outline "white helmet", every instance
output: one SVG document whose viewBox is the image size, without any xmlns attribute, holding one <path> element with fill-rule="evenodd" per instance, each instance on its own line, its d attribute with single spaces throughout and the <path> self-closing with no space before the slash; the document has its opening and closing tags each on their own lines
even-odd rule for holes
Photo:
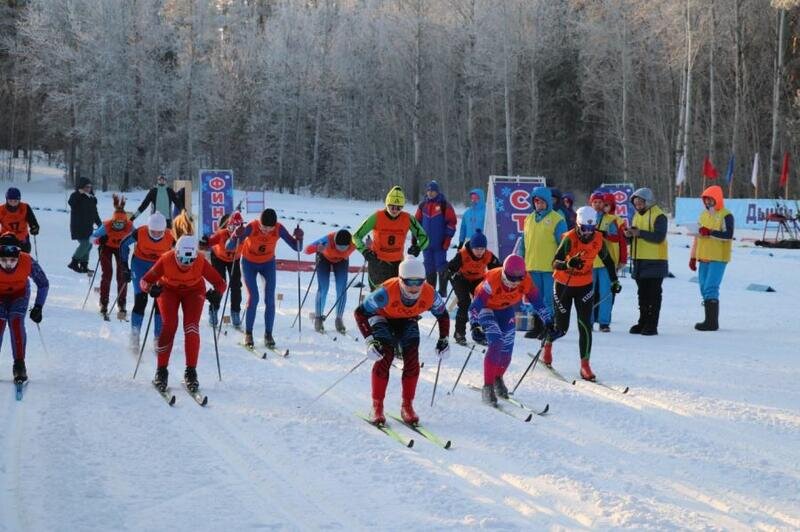
<svg viewBox="0 0 800 532">
<path fill-rule="evenodd" d="M 595 227 L 597 223 L 597 212 L 592 207 L 588 206 L 583 206 L 578 209 L 576 215 L 576 224 L 580 226 L 590 226 Z"/>
<path fill-rule="evenodd" d="M 184 235 L 179 238 L 175 247 L 175 255 L 178 263 L 186 266 L 192 264 L 197 257 L 198 245 L 198 238 L 194 235 Z"/>
<path fill-rule="evenodd" d="M 150 215 L 147 224 L 149 231 L 165 231 L 167 226 L 166 222 L 166 218 L 159 212 L 157 211 Z"/>
<path fill-rule="evenodd" d="M 408 257 L 399 264 L 399 277 L 402 279 L 425 279 L 425 269 L 423 263 L 417 259 L 412 257 Z"/>
</svg>

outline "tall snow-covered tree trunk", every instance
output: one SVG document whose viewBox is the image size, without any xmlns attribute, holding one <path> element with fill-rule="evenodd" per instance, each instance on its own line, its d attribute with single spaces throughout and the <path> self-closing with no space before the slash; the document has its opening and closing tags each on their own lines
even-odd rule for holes
<svg viewBox="0 0 800 532">
<path fill-rule="evenodd" d="M 716 24 L 714 8 L 714 0 L 711 0 L 709 4 L 710 16 L 711 38 L 709 44 L 709 101 L 710 129 L 708 135 L 708 152 L 712 163 L 715 159 L 715 145 L 716 147 L 715 136 L 717 127 L 716 118 L 717 118 L 716 105 L 715 74 L 715 46 Z M 705 178 L 704 180 L 704 189 L 705 187 Z"/>
<path fill-rule="evenodd" d="M 510 176 L 514 175 L 513 157 L 513 121 L 511 103 L 511 58 L 512 49 L 509 42 L 510 34 L 509 36 L 510 29 L 508 20 L 509 16 L 506 12 L 504 3 L 503 15 L 504 19 L 503 46 L 503 84 L 504 106 L 505 129 L 506 175 Z"/>
<path fill-rule="evenodd" d="M 776 185 L 775 180 L 776 168 L 779 163 L 780 158 L 779 147 L 779 130 L 781 118 L 781 94 L 784 72 L 785 25 L 785 10 L 781 9 L 777 15 L 778 33 L 778 39 L 774 67 L 772 112 L 772 128 L 769 171 L 767 194 L 774 194 Z"/>
<path fill-rule="evenodd" d="M 422 58 L 422 19 L 421 14 L 418 9 L 416 21 L 414 41 L 414 61 L 413 65 L 414 71 L 413 101 L 412 122 L 413 154 L 413 181 L 411 189 L 413 198 L 419 198 L 421 191 L 421 185 L 422 175 L 420 166 L 421 146 L 420 124 L 422 95 L 421 92 Z"/>
<path fill-rule="evenodd" d="M 738 152 L 739 126 L 741 115 L 741 89 L 742 83 L 741 79 L 742 67 L 742 44 L 741 11 L 741 0 L 734 0 L 734 113 L 731 136 L 731 154 L 735 156 Z M 729 187 L 729 192 L 728 197 L 733 197 L 733 179 Z"/>
<path fill-rule="evenodd" d="M 692 180 L 690 176 L 692 172 L 688 169 L 692 168 L 689 155 L 689 144 L 691 125 L 691 109 L 692 75 L 693 62 L 692 53 L 692 38 L 690 18 L 690 7 L 689 0 L 686 1 L 686 49 L 687 53 L 686 68 L 685 103 L 685 109 L 683 145 L 683 153 L 686 159 L 687 176 L 688 194 L 692 196 Z"/>
<path fill-rule="evenodd" d="M 630 75 L 629 55 L 627 38 L 627 23 L 622 13 L 622 20 L 621 67 L 622 72 L 621 81 L 621 136 L 622 158 L 622 182 L 628 182 L 629 165 L 628 154 L 628 87 Z"/>
</svg>

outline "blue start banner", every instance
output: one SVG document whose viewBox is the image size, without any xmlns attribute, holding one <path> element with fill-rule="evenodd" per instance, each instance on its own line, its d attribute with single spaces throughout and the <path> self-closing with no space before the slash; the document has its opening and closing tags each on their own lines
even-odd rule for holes
<svg viewBox="0 0 800 532">
<path fill-rule="evenodd" d="M 522 236 L 526 217 L 533 211 L 531 192 L 538 186 L 546 186 L 546 181 L 544 177 L 518 177 L 490 176 L 487 205 L 485 228 L 489 248 L 502 260 L 514 251 L 517 240 Z"/>
<path fill-rule="evenodd" d="M 790 201 L 770 199 L 725 199 L 725 207 L 733 214 L 736 228 L 764 230 L 766 216 L 770 214 L 783 214 L 791 219 L 800 211 L 800 205 L 795 201 Z M 704 207 L 701 198 L 676 198 L 676 207 L 675 220 L 677 225 L 687 225 L 697 222 Z"/>
<path fill-rule="evenodd" d="M 202 234 L 209 235 L 216 231 L 219 227 L 220 218 L 227 213 L 230 214 L 233 210 L 233 172 L 229 170 L 212 170 L 202 169 L 200 173 L 200 206 L 202 225 Z"/>
</svg>

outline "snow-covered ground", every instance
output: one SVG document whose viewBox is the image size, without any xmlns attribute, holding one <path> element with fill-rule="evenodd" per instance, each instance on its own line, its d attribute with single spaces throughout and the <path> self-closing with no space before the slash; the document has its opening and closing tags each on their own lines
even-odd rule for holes
<svg viewBox="0 0 800 532">
<path fill-rule="evenodd" d="M 240 335 L 232 330 L 220 340 L 223 381 L 218 382 L 210 327 L 203 323 L 199 380 L 210 401 L 206 409 L 199 407 L 178 387 L 183 367 L 180 332 L 170 368 L 178 403 L 171 409 L 148 385 L 154 370 L 153 352 L 147 352 L 137 380 L 131 380 L 136 358 L 128 351 L 127 323 L 101 321 L 94 292 L 85 311 L 80 308 L 90 280 L 65 268 L 73 249 L 60 177 L 46 168 L 34 168 L 36 180 L 18 185 L 41 222 L 37 253 L 52 285 L 39 336 L 33 322 L 27 321 L 29 386 L 22 402 L 13 400 L 10 346 L 5 339 L 0 379 L 0 530 L 40 530 L 449 529 L 673 529 L 788 530 L 800 528 L 800 401 L 797 316 L 799 251 L 767 251 L 737 242 L 721 293 L 721 331 L 697 333 L 692 325 L 702 317 L 698 287 L 687 267 L 689 238 L 670 234 L 671 269 L 677 278 L 666 280 L 659 337 L 629 336 L 636 310 L 635 282 L 626 277 L 615 307 L 611 334 L 596 333 L 592 361 L 599 378 L 613 386 L 631 386 L 627 396 L 588 383 L 566 384 L 537 367 L 516 393 L 521 401 L 538 406 L 550 403 L 550 414 L 526 424 L 481 405 L 479 395 L 462 385 L 448 396 L 467 351 L 457 346 L 443 365 L 435 407 L 429 407 L 435 372 L 434 339 L 423 337 L 421 351 L 424 363 L 416 406 L 425 425 L 454 442 L 452 450 L 439 449 L 420 437 L 412 449 L 405 448 L 352 415 L 369 409 L 369 368 L 366 363 L 311 407 L 308 402 L 365 356 L 363 343 L 345 337 L 335 341 L 312 332 L 304 319 L 302 336 L 289 327 L 297 307 L 297 273 L 279 272 L 278 291 L 284 295 L 274 333 L 280 346 L 292 349 L 290 357 L 261 360 L 236 345 Z M 269 194 L 268 199 L 282 218 L 292 216 L 355 225 L 380 204 Z M 578 375 L 577 335 L 574 328 L 554 347 L 555 367 L 570 378 Z M 508 381 L 514 384 L 538 346 L 519 335 Z M 481 384 L 481 356 L 473 356 L 461 382 Z M 399 411 L 399 372 L 394 369 L 386 406 Z M 331 229 L 318 223 L 304 223 L 307 239 L 318 237 Z M 110 194 L 100 194 L 101 216 L 111 213 Z M 749 283 L 769 284 L 776 293 L 747 291 Z M 296 255 L 281 242 L 278 257 L 290 259 Z M 352 311 L 359 291 L 353 288 L 347 306 Z M 424 334 L 434 321 L 429 315 L 420 322 Z M 142 192 L 130 194 L 130 208 L 144 197 Z M 263 333 L 263 320 L 256 319 L 256 339 Z M 355 329 L 350 311 L 345 324 Z M 311 274 L 302 273 L 303 289 Z"/>
</svg>

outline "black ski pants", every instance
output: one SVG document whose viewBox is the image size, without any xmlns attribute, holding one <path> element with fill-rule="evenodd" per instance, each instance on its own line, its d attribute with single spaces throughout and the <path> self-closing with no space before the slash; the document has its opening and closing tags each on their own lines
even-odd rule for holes
<svg viewBox="0 0 800 532">
<path fill-rule="evenodd" d="M 564 333 L 568 330 L 571 317 L 571 309 L 574 304 L 576 310 L 579 333 L 579 352 L 581 359 L 589 360 L 592 346 L 592 323 L 591 318 L 594 294 L 593 283 L 582 286 L 569 286 L 554 282 L 554 310 L 555 314 L 554 323 L 556 329 Z"/>
</svg>

